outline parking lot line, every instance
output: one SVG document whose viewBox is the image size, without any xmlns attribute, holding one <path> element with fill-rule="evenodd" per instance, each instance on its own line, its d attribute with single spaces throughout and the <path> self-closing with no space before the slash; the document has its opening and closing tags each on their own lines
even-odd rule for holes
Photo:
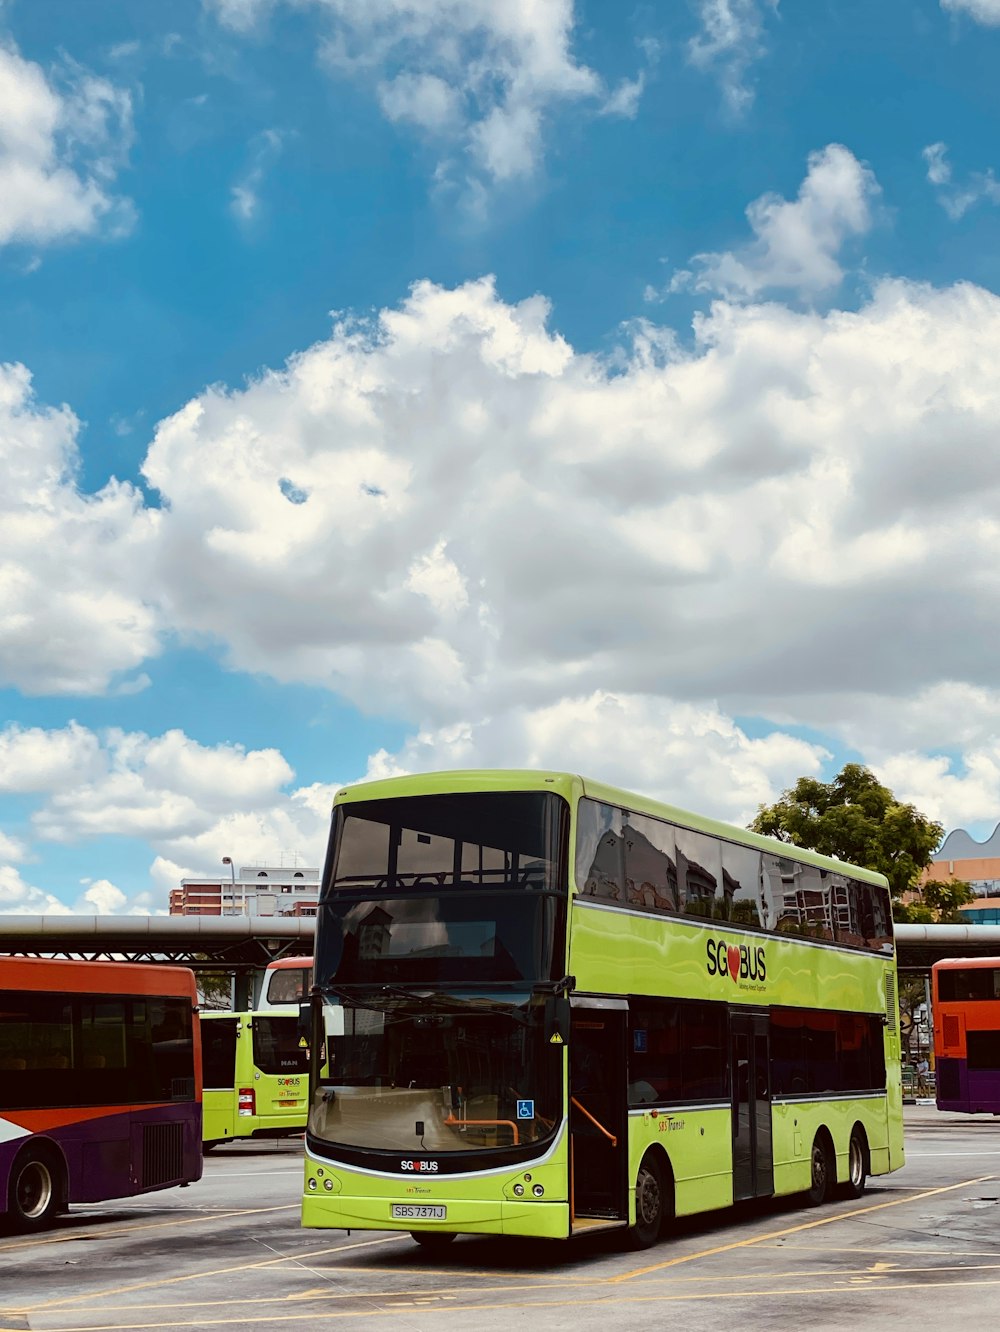
<svg viewBox="0 0 1000 1332">
<path fill-rule="evenodd" d="M 205 1212 L 193 1217 L 127 1225 L 113 1230 L 102 1230 L 97 1238 L 112 1238 L 135 1232 L 163 1228 L 174 1228 L 211 1220 L 216 1221 L 238 1217 L 262 1214 L 294 1209 L 301 1204 L 295 1203 L 262 1208 L 243 1209 L 225 1212 Z M 92 1228 L 68 1228 L 58 1233 L 20 1241 L 0 1246 L 0 1253 L 14 1251 L 77 1240 L 83 1235 L 89 1235 Z"/>
<path fill-rule="evenodd" d="M 974 1185 L 994 1179 L 995 1175 L 986 1175 L 955 1184 L 918 1192 L 906 1197 L 898 1198 L 807 1222 L 762 1235 L 732 1242 L 688 1255 L 682 1255 L 611 1278 L 611 1282 L 620 1283 L 670 1267 L 712 1256 L 739 1248 L 747 1247 L 819 1227 L 847 1220 Z"/>
</svg>

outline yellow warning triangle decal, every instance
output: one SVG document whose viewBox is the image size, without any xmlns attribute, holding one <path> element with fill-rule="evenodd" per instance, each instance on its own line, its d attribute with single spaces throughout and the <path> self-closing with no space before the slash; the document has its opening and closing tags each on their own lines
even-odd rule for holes
<svg viewBox="0 0 1000 1332">
<path fill-rule="evenodd" d="M 560 1044 L 560 1045 L 564 1043 L 560 1033 L 559 1032 L 555 1032 L 550 1039 L 550 1044 Z"/>
</svg>

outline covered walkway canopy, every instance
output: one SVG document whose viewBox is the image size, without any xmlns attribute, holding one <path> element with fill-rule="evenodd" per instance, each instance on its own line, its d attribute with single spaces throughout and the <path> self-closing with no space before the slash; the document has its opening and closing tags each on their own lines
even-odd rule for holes
<svg viewBox="0 0 1000 1332">
<path fill-rule="evenodd" d="M 313 918 L 220 916 L 45 915 L 0 915 L 0 953 L 77 958 L 83 960 L 118 960 L 180 964 L 202 973 L 228 973 L 234 978 L 233 1001 L 236 1008 L 248 1007 L 258 996 L 265 965 L 279 957 L 312 953 L 315 927 Z"/>
<path fill-rule="evenodd" d="M 179 963 L 201 972 L 228 972 L 238 977 L 251 978 L 277 957 L 313 952 L 315 920 L 311 918 L 221 916 L 163 916 L 49 915 L 0 915 L 0 953 L 65 956 L 86 959 L 117 959 Z M 902 970 L 927 971 L 938 958 L 1000 955 L 1000 925 L 899 925 L 895 929 L 898 965 Z"/>
</svg>

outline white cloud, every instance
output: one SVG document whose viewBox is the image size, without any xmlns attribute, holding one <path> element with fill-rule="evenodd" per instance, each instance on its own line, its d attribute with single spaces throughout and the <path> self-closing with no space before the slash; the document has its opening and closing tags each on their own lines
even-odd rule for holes
<svg viewBox="0 0 1000 1332">
<path fill-rule="evenodd" d="M 20 365 L 0 365 L 0 466 L 5 480 L 0 492 L 0 685 L 12 685 L 27 694 L 72 694 L 107 690 L 117 673 L 131 671 L 157 649 L 156 617 L 144 600 L 142 588 L 150 573 L 151 543 L 161 515 L 145 508 L 135 487 L 112 480 L 96 495 L 82 495 L 76 485 L 78 420 L 68 408 L 48 408 L 35 403 L 29 372 Z"/>
<path fill-rule="evenodd" d="M 93 733 L 72 721 L 65 729 L 51 730 L 37 727 L 24 728 L 14 724 L 8 725 L 0 734 L 0 793 L 23 793 L 58 790 L 62 787 L 85 784 L 102 770 L 102 761 L 98 739 Z"/>
<path fill-rule="evenodd" d="M 714 71 L 718 75 L 725 103 L 731 113 L 738 115 L 746 111 L 754 101 L 754 91 L 745 80 L 750 66 L 764 54 L 762 3 L 757 0 L 699 0 L 698 6 L 702 31 L 688 43 L 688 59 L 697 69 Z M 762 0 L 772 8 L 777 8 L 777 0 Z"/>
<path fill-rule="evenodd" d="M 231 743 L 204 747 L 175 729 L 156 737 L 114 729 L 98 734 L 74 723 L 64 730 L 22 729 L 10 726 L 0 733 L 0 766 L 5 792 L 37 797 L 29 822 L 32 843 L 0 833 L 0 898 L 0 911 L 65 909 L 54 896 L 25 882 L 10 862 L 39 858 L 46 844 L 79 845 L 95 838 L 124 837 L 145 840 L 151 851 L 148 886 L 127 892 L 105 879 L 83 880 L 74 911 L 131 914 L 165 910 L 168 890 L 187 874 L 219 873 L 222 855 L 229 854 L 239 861 L 275 863 L 291 852 L 318 866 L 323 861 L 335 784 L 292 785 L 294 774 L 281 753 L 272 749 L 249 751 Z"/>
<path fill-rule="evenodd" d="M 0 44 L 0 246 L 14 242 L 41 244 L 101 232 L 113 235 L 129 230 L 135 217 L 129 200 L 113 195 L 110 188 L 132 141 L 130 93 L 68 62 L 49 78 L 40 66 L 23 58 L 13 46 Z"/>
<path fill-rule="evenodd" d="M 873 221 L 872 208 L 880 190 L 873 173 L 840 144 L 831 144 L 809 156 L 807 174 L 793 202 L 771 193 L 760 196 L 745 210 L 755 239 L 736 251 L 697 254 L 693 260 L 693 272 L 682 275 L 698 290 L 719 292 L 730 299 L 755 297 L 769 289 L 792 290 L 809 296 L 838 286 L 844 274 L 838 259 L 845 241 L 868 231 Z"/>
<path fill-rule="evenodd" d="M 384 312 L 373 329 L 341 324 L 331 337 L 239 393 L 208 392 L 159 427 L 144 469 L 169 504 L 163 523 L 162 575 L 178 630 L 221 639 L 234 668 L 329 686 L 364 708 L 391 712 L 433 728 L 504 711 L 517 699 L 533 707 L 602 689 L 694 700 L 708 696 L 748 714 L 788 697 L 806 720 L 815 699 L 914 691 L 956 671 L 972 683 L 992 666 L 977 625 L 991 619 L 996 591 L 984 572 L 995 567 L 1000 532 L 994 516 L 999 473 L 992 444 L 1000 414 L 991 350 L 1000 334 L 1000 300 L 971 285 L 942 290 L 884 281 L 859 312 L 795 313 L 782 307 L 717 305 L 697 322 L 694 351 L 655 338 L 613 366 L 575 352 L 546 328 L 543 303 L 508 306 L 482 281 L 452 291 L 421 283 L 401 309 Z M 937 617 L 955 627 L 947 646 L 928 643 L 924 626 Z M 287 476 L 308 498 L 292 507 L 278 484 Z M 845 668 L 838 641 L 853 643 Z"/>
<path fill-rule="evenodd" d="M 411 124 L 460 157 L 443 159 L 435 173 L 438 182 L 468 176 L 461 186 L 474 200 L 480 176 L 493 183 L 524 179 L 536 170 L 542 157 L 544 120 L 555 107 L 573 102 L 589 103 L 597 113 L 634 116 L 644 79 L 626 80 L 609 93 L 598 74 L 575 59 L 571 47 L 575 17 L 573 0 L 520 1 L 498 4 L 492 0 L 314 0 L 284 0 L 298 8 L 317 11 L 324 25 L 323 60 L 333 73 L 357 78 L 372 85 L 384 115 L 393 122 Z M 209 0 L 222 24 L 246 34 L 259 27 L 277 4 L 275 0 Z"/>
<path fill-rule="evenodd" d="M 25 860 L 27 856 L 27 851 L 23 842 L 0 831 L 0 862 L 13 862 Z"/>
<path fill-rule="evenodd" d="M 973 19 L 988 26 L 1000 26 L 1000 0 L 941 0 L 941 5 L 944 10 L 956 13 L 964 13 Z"/>
<path fill-rule="evenodd" d="M 894 756 L 873 767 L 879 778 L 891 788 L 899 799 L 916 805 L 924 814 L 943 823 L 946 829 L 988 823 L 991 828 L 996 824 L 1000 810 L 1000 735 L 990 746 L 968 750 L 957 763 L 952 758 L 910 752 Z"/>
<path fill-rule="evenodd" d="M 70 914 L 72 909 L 53 895 L 26 882 L 15 868 L 0 863 L 0 914 L 8 915 L 49 914 Z"/>
<path fill-rule="evenodd" d="M 936 189 L 938 199 L 945 211 L 952 220 L 959 220 L 969 209 L 982 200 L 1000 205 L 1000 184 L 991 167 L 984 172 L 972 172 L 961 186 L 954 181 L 951 166 L 947 159 L 947 145 L 941 141 L 924 147 L 922 154 L 927 164 L 927 179 Z"/>
<path fill-rule="evenodd" d="M 367 776 L 372 778 L 445 768 L 481 767 L 536 768 L 574 771 L 738 823 L 748 822 L 758 807 L 802 774 L 818 775 L 828 753 L 821 747 L 778 732 L 754 740 L 712 704 L 689 704 L 658 696 L 618 695 L 598 691 L 586 697 L 565 698 L 550 706 L 531 709 L 515 705 L 504 714 L 473 725 L 459 724 L 417 734 L 395 756 L 382 751 L 372 757 Z"/>
<path fill-rule="evenodd" d="M 196 836 L 236 808 L 251 814 L 268 810 L 293 774 L 278 750 L 245 751 L 239 745 L 202 746 L 175 729 L 157 737 L 112 730 L 100 738 L 99 771 L 90 771 L 86 781 L 52 783 L 45 806 L 33 816 L 34 831 L 45 840 L 71 843 L 85 837 L 119 835 L 145 838 L 161 850 Z"/>
<path fill-rule="evenodd" d="M 230 195 L 230 210 L 240 223 L 249 224 L 258 217 L 260 209 L 260 190 L 267 174 L 282 152 L 285 136 L 276 129 L 267 129 L 256 135 L 249 148 L 249 163 L 240 179 L 233 185 Z"/>
</svg>

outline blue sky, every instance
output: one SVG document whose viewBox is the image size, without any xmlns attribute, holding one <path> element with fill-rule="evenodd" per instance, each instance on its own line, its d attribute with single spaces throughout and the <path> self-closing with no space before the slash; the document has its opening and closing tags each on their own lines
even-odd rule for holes
<svg viewBox="0 0 1000 1332">
<path fill-rule="evenodd" d="M 0 592 L 0 910 L 160 910 L 179 875 L 291 854 L 317 861 L 335 786 L 371 774 L 452 766 L 568 766 L 739 822 L 805 772 L 827 776 L 858 758 L 929 814 L 985 837 L 1000 817 L 1000 698 L 993 653 L 998 581 L 1000 194 L 997 147 L 1000 0 L 796 4 L 748 0 L 622 5 L 582 0 L 369 0 L 182 0 L 166 9 L 132 0 L 10 0 L 0 7 Z"/>
</svg>

